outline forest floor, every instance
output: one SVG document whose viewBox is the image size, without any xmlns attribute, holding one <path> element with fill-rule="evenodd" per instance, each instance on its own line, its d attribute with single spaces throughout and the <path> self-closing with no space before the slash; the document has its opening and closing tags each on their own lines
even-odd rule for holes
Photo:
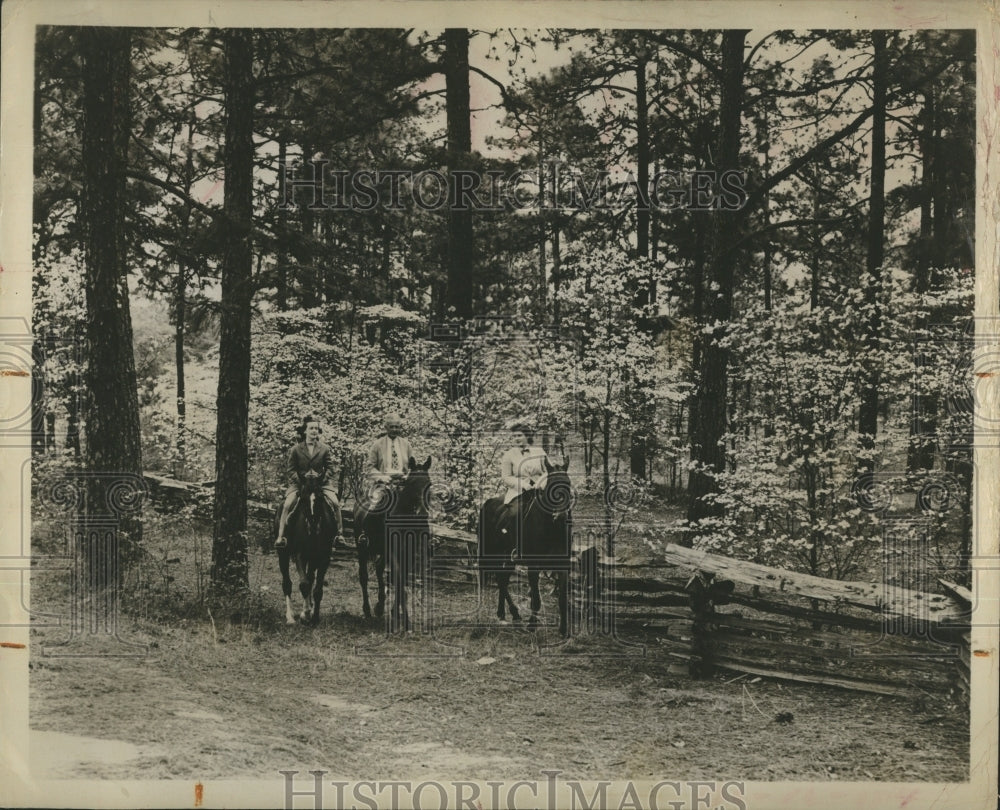
<svg viewBox="0 0 1000 810">
<path fill-rule="evenodd" d="M 698 681 L 652 637 L 624 639 L 644 644 L 644 651 L 601 635 L 583 635 L 563 645 L 548 622 L 535 633 L 499 624 L 479 602 L 475 583 L 448 585 L 439 606 L 447 628 L 436 635 L 387 636 L 380 621 L 362 619 L 355 561 L 339 555 L 330 571 L 318 627 L 285 626 L 276 558 L 251 549 L 251 576 L 255 598 L 238 625 L 210 614 L 191 584 L 204 574 L 195 556 L 181 549 L 184 532 L 148 534 L 163 565 L 148 568 L 142 599 L 126 595 L 119 637 L 143 645 L 138 657 L 69 658 L 43 654 L 42 646 L 66 639 L 66 628 L 40 626 L 32 629 L 30 684 L 31 761 L 37 776 L 113 779 L 278 779 L 280 770 L 322 769 L 346 780 L 447 777 L 451 779 L 542 779 L 542 769 L 559 769 L 565 779 L 685 778 L 808 781 L 966 781 L 969 767 L 968 718 L 943 695 L 912 699 L 882 697 L 729 674 Z M 32 581 L 32 602 L 46 612 L 60 612 L 70 592 L 65 574 L 37 572 Z M 545 593 L 542 619 L 552 621 L 553 597 Z"/>
</svg>

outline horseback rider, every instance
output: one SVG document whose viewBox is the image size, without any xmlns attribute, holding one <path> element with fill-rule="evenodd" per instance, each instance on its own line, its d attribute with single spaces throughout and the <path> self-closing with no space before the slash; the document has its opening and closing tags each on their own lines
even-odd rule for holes
<svg viewBox="0 0 1000 810">
<path fill-rule="evenodd" d="M 387 483 L 404 474 L 408 467 L 408 463 L 413 454 L 410 442 L 401 435 L 403 428 L 403 421 L 398 414 L 389 414 L 385 420 L 385 432 L 375 439 L 370 447 L 366 468 L 368 477 L 373 481 Z"/>
<path fill-rule="evenodd" d="M 506 533 L 517 525 L 525 500 L 524 493 L 532 490 L 544 488 L 547 474 L 545 463 L 547 459 L 545 451 L 533 444 L 534 432 L 531 426 L 524 422 L 518 422 L 510 427 L 511 447 L 505 452 L 500 461 L 500 478 L 506 488 L 497 517 L 499 532 Z"/>
<path fill-rule="evenodd" d="M 307 476 L 322 476 L 322 491 L 335 516 L 337 531 L 335 543 L 338 547 L 344 544 L 342 517 L 340 503 L 333 485 L 334 473 L 332 449 L 319 439 L 322 430 L 318 420 L 311 415 L 307 415 L 298 429 L 300 441 L 292 447 L 287 456 L 286 469 L 286 477 L 288 484 L 279 525 L 278 538 L 275 544 L 275 548 L 284 548 L 287 544 L 285 530 L 288 518 L 298 501 L 300 487 Z"/>
</svg>

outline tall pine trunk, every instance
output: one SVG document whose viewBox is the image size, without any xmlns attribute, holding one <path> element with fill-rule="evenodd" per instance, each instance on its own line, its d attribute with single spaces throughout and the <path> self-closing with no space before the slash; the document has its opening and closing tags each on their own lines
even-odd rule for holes
<svg viewBox="0 0 1000 810">
<path fill-rule="evenodd" d="M 216 487 L 211 578 L 213 587 L 221 593 L 246 588 L 248 584 L 247 538 L 248 451 L 247 438 L 249 402 L 251 307 L 252 295 L 252 243 L 251 239 L 253 150 L 252 135 L 254 102 L 252 32 L 247 29 L 227 29 L 224 34 L 225 56 L 225 140 L 223 157 L 225 177 L 224 208 L 226 233 L 222 269 L 221 334 L 217 402 Z"/>
<path fill-rule="evenodd" d="M 552 321 L 557 326 L 561 323 L 561 310 L 559 297 L 561 278 L 561 245 L 560 232 L 561 224 L 558 211 L 554 211 L 553 216 L 551 236 L 552 250 L 552 270 L 551 274 L 552 288 Z"/>
<path fill-rule="evenodd" d="M 932 220 L 934 194 L 935 125 L 934 96 L 933 89 L 925 92 L 919 139 L 921 153 L 920 216 L 919 234 L 914 279 L 914 291 L 922 298 L 930 289 L 932 239 L 933 235 Z M 916 390 L 911 396 L 911 415 L 910 438 L 908 450 L 908 470 L 912 472 L 933 467 L 935 446 L 932 437 L 936 430 L 936 397 L 926 392 L 926 381 L 922 380 L 923 369 L 927 367 L 930 344 L 922 341 L 915 355 L 917 380 Z M 918 336 L 928 325 L 927 319 L 921 316 L 915 325 Z M 922 351 L 926 345 L 928 351 Z"/>
<path fill-rule="evenodd" d="M 278 237 L 276 249 L 276 304 L 279 310 L 283 312 L 288 310 L 288 258 L 286 246 L 288 237 L 287 228 L 287 209 L 280 204 L 277 208 L 277 225 Z M 283 133 L 279 138 L 278 164 L 280 168 L 278 176 L 279 190 L 279 199 L 285 201 L 286 185 L 285 168 L 287 160 L 287 146 L 285 137 Z"/>
<path fill-rule="evenodd" d="M 31 383 L 31 446 L 32 454 L 42 454 L 46 451 L 47 443 L 46 416 L 46 394 L 45 361 L 46 357 L 45 344 L 45 336 L 36 333 L 31 352 L 32 357 L 31 366 L 32 370 Z"/>
<path fill-rule="evenodd" d="M 32 345 L 31 410 L 32 438 L 32 454 L 44 453 L 48 444 L 46 412 L 46 381 L 45 372 L 46 346 L 51 336 L 45 332 L 43 325 L 45 318 L 36 305 L 33 309 L 32 330 L 36 336 Z M 42 73 L 36 69 L 34 79 L 33 108 L 33 131 L 37 138 L 42 129 Z M 35 148 L 33 171 L 35 177 L 41 177 L 43 169 L 42 149 Z M 44 215 L 39 204 L 39 195 L 35 195 L 34 201 L 33 222 L 37 224 L 43 220 Z M 33 277 L 33 284 L 36 289 L 44 289 L 47 282 L 45 274 L 35 273 Z M 33 292 L 34 299 L 38 301 L 38 292 Z"/>
<path fill-rule="evenodd" d="M 184 356 L 186 321 L 186 295 L 187 289 L 192 207 L 189 202 L 183 206 L 181 222 L 181 241 L 182 249 L 178 264 L 174 295 L 176 391 L 176 425 L 175 448 L 176 455 L 174 473 L 178 477 L 184 477 L 186 464 L 186 394 Z M 189 199 L 194 180 L 193 157 L 196 117 L 193 107 L 189 115 L 187 133 L 187 146 L 183 187 L 185 195 Z"/>
<path fill-rule="evenodd" d="M 317 261 L 315 246 L 316 234 L 316 215 L 310 205 L 300 205 L 298 209 L 300 220 L 301 232 L 305 237 L 298 252 L 301 258 L 298 277 L 300 306 L 310 310 L 320 305 L 322 279 L 320 275 L 315 269 Z M 303 143 L 303 165 L 311 160 L 316 150 L 311 143 Z M 320 169 L 314 164 L 312 170 L 317 173 Z"/>
<path fill-rule="evenodd" d="M 182 258 L 178 264 L 175 294 L 175 356 L 176 378 L 176 425 L 175 448 L 176 457 L 174 475 L 182 478 L 185 473 L 186 443 L 186 400 L 184 360 L 187 274 L 186 259 Z"/>
<path fill-rule="evenodd" d="M 649 252 L 650 209 L 645 203 L 649 190 L 649 174 L 650 160 L 647 89 L 646 73 L 647 59 L 641 58 L 635 67 L 636 85 L 636 129 L 637 183 L 640 190 L 636 212 L 636 252 L 639 257 L 648 258 Z M 648 303 L 648 293 L 647 289 L 645 296 Z"/>
<path fill-rule="evenodd" d="M 538 225 L 538 264 L 537 273 L 538 299 L 537 303 L 538 323 L 543 325 L 546 321 L 547 303 L 546 254 L 547 226 L 545 203 L 545 195 L 546 191 L 544 163 L 546 159 L 544 141 L 539 132 L 538 165 L 538 198 L 539 202 Z M 556 188 L 553 192 L 553 200 L 556 196 L 558 191 Z"/>
<path fill-rule="evenodd" d="M 88 521 L 118 520 L 117 542 L 103 543 L 99 532 L 82 532 L 92 580 L 89 584 L 100 587 L 120 584 L 119 556 L 127 554 L 141 541 L 141 519 L 136 512 L 118 510 L 111 490 L 121 487 L 132 488 L 142 471 L 138 399 L 127 281 L 127 253 L 125 233 L 126 176 L 130 121 L 130 34 L 125 28 L 80 28 L 83 77 L 82 165 L 83 169 L 82 218 L 86 261 L 86 330 L 88 363 L 85 377 L 84 422 L 86 430 L 87 514 Z"/>
<path fill-rule="evenodd" d="M 646 203 L 649 192 L 649 177 L 650 159 L 646 71 L 647 59 L 640 58 L 635 67 L 636 87 L 637 183 L 639 188 L 636 210 L 636 253 L 639 258 L 649 258 L 650 210 Z M 636 421 L 630 439 L 630 475 L 645 480 L 647 469 L 648 436 L 653 415 L 647 406 L 636 406 Z M 637 291 L 637 303 L 642 307 L 652 304 L 653 289 L 648 285 Z M 644 313 L 641 318 L 642 323 L 650 324 Z"/>
<path fill-rule="evenodd" d="M 723 335 L 720 331 L 731 317 L 734 278 L 737 256 L 733 246 L 737 243 L 742 216 L 741 211 L 729 211 L 719 208 L 712 212 L 707 243 L 706 270 L 702 291 L 703 323 L 713 325 L 712 333 L 699 336 L 698 365 L 698 383 L 690 411 L 689 430 L 692 459 L 699 466 L 690 473 L 687 518 L 691 522 L 720 513 L 718 507 L 706 501 L 706 496 L 718 490 L 714 475 L 725 470 L 725 449 L 722 441 L 727 427 L 728 377 L 729 352 L 722 344 Z M 726 30 L 722 36 L 722 82 L 720 104 L 719 137 L 715 169 L 717 174 L 739 168 L 744 70 L 743 53 L 747 30 Z"/>
<path fill-rule="evenodd" d="M 874 470 L 875 440 L 877 435 L 879 404 L 878 390 L 880 377 L 879 343 L 881 328 L 881 307 L 882 268 L 884 257 L 884 194 L 886 145 L 885 140 L 887 71 L 886 32 L 877 30 L 872 32 L 874 59 L 872 78 L 872 97 L 873 111 L 872 122 L 871 177 L 866 265 L 867 282 L 866 291 L 866 302 L 869 312 L 866 328 L 866 337 L 868 360 L 864 373 L 859 411 L 859 431 L 861 438 L 861 448 L 858 463 L 859 470 L 870 471 Z"/>
<path fill-rule="evenodd" d="M 463 29 L 446 29 L 444 63 L 446 82 L 447 131 L 447 163 L 452 191 L 456 187 L 452 172 L 471 168 L 471 135 L 469 65 L 469 31 Z M 474 254 L 472 209 L 460 210 L 452 198 L 448 207 L 447 280 L 445 305 L 448 316 L 467 320 L 473 313 L 473 270 Z"/>
</svg>

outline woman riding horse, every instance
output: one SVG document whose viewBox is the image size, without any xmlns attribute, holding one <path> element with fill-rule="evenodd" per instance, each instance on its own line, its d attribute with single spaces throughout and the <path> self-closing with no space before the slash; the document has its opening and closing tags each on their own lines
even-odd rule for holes
<svg viewBox="0 0 1000 810">
<path fill-rule="evenodd" d="M 494 499 L 494 506 L 498 528 L 501 534 L 516 530 L 524 501 L 524 494 L 536 488 L 544 488 L 546 475 L 545 464 L 547 457 L 543 449 L 533 446 L 534 431 L 527 423 L 517 423 L 511 427 L 511 446 L 501 459 L 500 466 L 500 478 L 506 489 L 502 499 Z"/>
<path fill-rule="evenodd" d="M 342 542 L 342 518 L 339 502 L 333 487 L 333 457 L 331 449 L 319 439 L 321 428 L 317 419 L 307 414 L 297 430 L 300 440 L 289 452 L 286 465 L 287 487 L 285 498 L 275 515 L 276 539 L 274 546 L 277 553 L 286 605 L 286 623 L 293 624 L 295 619 L 291 604 L 291 587 L 290 564 L 294 562 L 299 578 L 299 587 L 303 600 L 302 621 L 315 623 L 318 619 L 324 584 L 324 577 L 328 567 L 333 544 Z"/>
<path fill-rule="evenodd" d="M 559 612 L 559 632 L 568 635 L 568 580 L 571 563 L 572 529 L 572 489 L 567 472 L 568 460 L 559 466 L 552 465 L 545 454 L 529 445 L 531 430 L 526 424 L 517 424 L 512 429 L 512 447 L 501 459 L 501 476 L 508 489 L 504 499 L 488 499 L 481 508 L 479 530 L 479 566 L 481 587 L 485 585 L 487 574 L 494 573 L 498 586 L 497 617 L 504 622 L 508 606 L 515 623 L 520 621 L 519 612 L 508 591 L 515 560 L 527 567 L 532 611 L 528 627 L 535 628 L 541 604 L 538 576 L 543 569 L 555 572 Z"/>
<path fill-rule="evenodd" d="M 337 536 L 335 541 L 339 546 L 343 541 L 343 534 L 341 509 L 333 484 L 334 477 L 333 456 L 331 448 L 319 439 L 322 430 L 318 420 L 311 415 L 306 415 L 298 429 L 300 441 L 290 449 L 286 463 L 286 478 L 288 483 L 279 523 L 277 539 L 274 545 L 277 550 L 286 546 L 285 528 L 290 514 L 298 502 L 300 490 L 308 473 L 321 476 L 321 484 L 322 492 L 334 513 L 337 527 Z"/>
<path fill-rule="evenodd" d="M 298 577 L 303 604 L 300 620 L 305 623 L 317 624 L 324 590 L 324 579 L 330 563 L 336 526 L 334 513 L 323 494 L 323 480 L 321 474 L 310 471 L 304 475 L 299 504 L 290 517 L 287 524 L 288 542 L 284 545 L 276 548 L 282 580 L 282 589 L 285 599 L 287 624 L 295 624 L 295 617 L 291 601 L 292 585 L 289 565 L 294 562 Z M 278 508 L 275 515 L 275 525 L 279 522 L 280 512 Z"/>
</svg>

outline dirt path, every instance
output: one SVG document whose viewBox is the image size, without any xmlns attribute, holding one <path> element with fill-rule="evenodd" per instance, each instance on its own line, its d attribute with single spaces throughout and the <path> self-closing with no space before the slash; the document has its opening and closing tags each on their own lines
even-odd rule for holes
<svg viewBox="0 0 1000 810">
<path fill-rule="evenodd" d="M 538 641 L 553 638 L 490 625 L 461 632 L 462 656 L 414 657 L 451 650 L 419 636 L 385 639 L 376 625 L 347 612 L 327 613 L 318 628 L 284 627 L 276 598 L 264 627 L 215 628 L 208 621 L 142 622 L 128 626 L 125 634 L 148 644 L 148 656 L 134 659 L 41 658 L 38 642 L 59 640 L 59 630 L 33 630 L 30 719 L 33 732 L 32 767 L 52 776 L 104 778 L 277 778 L 279 770 L 320 768 L 344 780 L 442 777 L 487 780 L 537 778 L 544 768 L 560 769 L 568 780 L 676 777 L 769 780 L 963 781 L 968 777 L 968 727 L 943 698 L 928 697 L 920 703 L 729 676 L 705 681 L 690 681 L 655 644 L 643 657 L 591 657 L 607 640 L 583 637 L 558 654 L 539 656 Z M 332 589 L 353 611 L 352 582 L 340 571 Z M 357 655 L 357 648 L 378 649 L 380 655 Z"/>
</svg>

